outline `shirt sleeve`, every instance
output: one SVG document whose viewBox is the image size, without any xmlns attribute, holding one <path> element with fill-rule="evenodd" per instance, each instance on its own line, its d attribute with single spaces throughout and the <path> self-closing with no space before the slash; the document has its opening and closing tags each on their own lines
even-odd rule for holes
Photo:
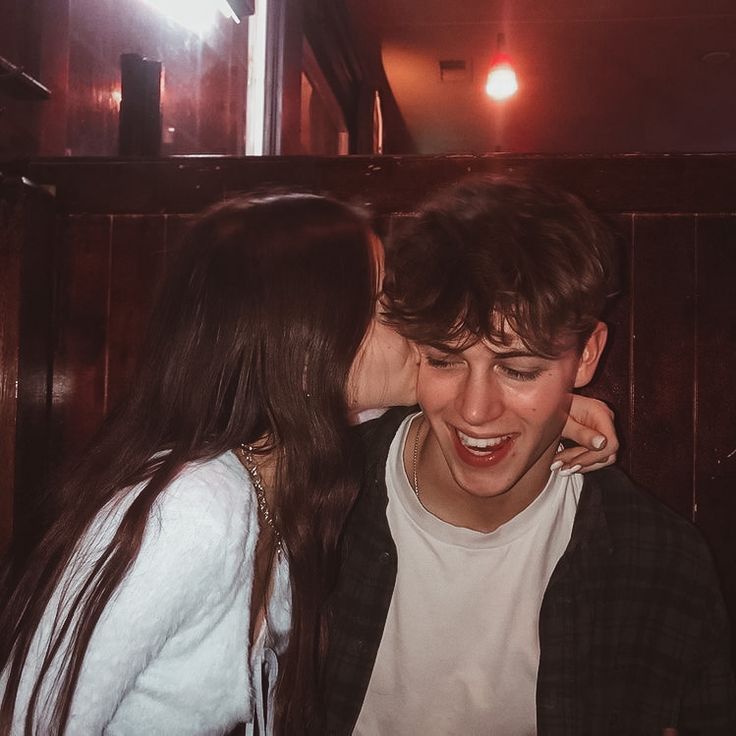
<svg viewBox="0 0 736 736">
<path fill-rule="evenodd" d="M 252 583 L 252 554 L 255 544 L 254 531 L 249 522 L 254 512 L 250 495 L 241 488 L 237 502 L 243 505 L 240 509 L 230 509 L 227 502 L 233 500 L 231 493 L 218 494 L 217 481 L 204 483 L 204 478 L 184 478 L 169 486 L 156 501 L 149 517 L 141 549 L 135 561 L 101 615 L 86 652 L 72 704 L 67 735 L 101 733 L 140 674 L 174 636 L 194 626 L 205 613 L 235 597 L 237 591 Z M 56 611 L 65 604 L 61 589 L 50 603 L 31 649 L 21 683 L 18 700 L 26 707 L 16 707 L 16 728 L 19 716 L 24 717 L 29 697 L 49 641 Z M 111 539 L 128 504 L 124 507 L 100 516 L 91 529 L 92 540 L 83 556 L 77 555 L 76 569 L 69 572 L 69 579 L 61 588 L 69 592 L 75 590 L 84 571 Z M 50 715 L 49 701 L 52 697 L 54 681 L 60 666 L 56 660 L 44 682 L 36 711 L 39 725 Z M 249 612 L 245 609 L 243 625 L 249 626 Z M 58 662 L 67 652 L 62 648 Z"/>
</svg>

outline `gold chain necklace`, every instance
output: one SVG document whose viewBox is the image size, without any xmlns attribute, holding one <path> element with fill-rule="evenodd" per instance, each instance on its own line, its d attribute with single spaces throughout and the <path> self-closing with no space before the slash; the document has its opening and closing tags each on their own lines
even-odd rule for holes
<svg viewBox="0 0 736 736">
<path fill-rule="evenodd" d="M 272 532 L 274 537 L 276 550 L 278 559 L 281 560 L 284 555 L 284 547 L 282 537 L 277 525 L 275 518 L 271 511 L 266 498 L 266 493 L 253 453 L 255 448 L 251 445 L 241 444 L 237 449 L 237 453 L 242 463 L 251 477 L 255 489 L 258 507 L 258 509 L 263 519 Z"/>
<path fill-rule="evenodd" d="M 420 439 L 421 431 L 424 421 L 423 415 L 420 415 L 414 441 L 412 464 L 412 473 L 413 489 L 418 499 L 420 495 L 420 492 L 418 478 L 418 456 L 420 448 Z"/>
</svg>

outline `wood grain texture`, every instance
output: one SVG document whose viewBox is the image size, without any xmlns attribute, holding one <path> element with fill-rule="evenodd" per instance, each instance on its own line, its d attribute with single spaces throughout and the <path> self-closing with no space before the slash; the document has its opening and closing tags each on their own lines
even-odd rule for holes
<svg viewBox="0 0 736 736">
<path fill-rule="evenodd" d="M 60 246 L 57 300 L 57 335 L 54 368 L 52 413 L 54 426 L 54 459 L 55 465 L 80 451 L 98 427 L 107 410 L 108 341 L 109 292 L 111 256 L 111 216 L 80 217 L 69 217 Z"/>
<path fill-rule="evenodd" d="M 16 539 L 26 539 L 33 515 L 31 502 L 46 483 L 47 470 L 51 364 L 52 348 L 51 342 L 53 249 L 56 215 L 53 201 L 48 193 L 21 179 L 0 179 L 0 468 L 0 550 L 6 545 L 13 529 Z"/>
<path fill-rule="evenodd" d="M 674 215 L 662 216 L 635 215 L 633 231 L 634 235 L 630 274 L 632 299 L 631 328 L 632 357 L 630 430 L 631 472 L 634 478 L 683 516 L 692 518 L 694 443 L 693 432 L 696 301 L 695 266 L 695 217 Z"/>
<path fill-rule="evenodd" d="M 165 224 L 165 270 L 172 259 L 174 259 L 193 220 L 193 216 L 181 215 L 167 215 L 164 220 Z"/>
<path fill-rule="evenodd" d="M 108 340 L 107 404 L 110 408 L 116 404 L 128 386 L 141 352 L 140 348 L 155 297 L 164 272 L 165 254 L 165 218 L 161 216 L 117 216 L 112 219 L 109 315 L 108 322 Z"/>
<path fill-rule="evenodd" d="M 40 508 L 42 494 L 47 485 L 49 473 L 51 386 L 53 363 L 53 329 L 54 247 L 57 223 L 54 199 L 46 192 L 25 184 L 26 192 L 23 216 L 23 230 L 20 307 L 19 312 L 20 324 L 18 344 L 19 365 L 17 429 L 16 434 L 15 505 L 14 519 L 15 535 L 29 545 L 34 543 L 37 533 L 36 517 Z"/>
<path fill-rule="evenodd" d="M 697 408 L 694 427 L 695 447 L 695 519 L 712 548 L 721 576 L 725 598 L 732 615 L 732 647 L 736 661 L 736 535 L 733 530 L 736 523 L 736 396 L 734 374 L 736 367 L 736 299 L 734 295 L 736 280 L 736 216 L 723 217 L 699 217 L 697 223 L 697 313 L 696 386 Z"/>
<path fill-rule="evenodd" d="M 20 321 L 20 293 L 22 222 L 19 217 L 17 186 L 3 181 L 0 190 L 0 316 L 0 415 L 0 465 L 3 469 L 0 475 L 0 551 L 9 542 L 13 526 L 16 456 L 17 401 L 17 387 L 19 368 L 18 346 Z"/>
<path fill-rule="evenodd" d="M 616 155 L 605 156 L 577 155 L 572 156 L 490 154 L 445 156 L 258 157 L 247 159 L 232 157 L 184 157 L 143 161 L 122 161 L 118 159 L 45 159 L 7 164 L 38 183 L 55 185 L 60 205 L 70 213 L 130 214 L 194 212 L 222 197 L 225 192 L 249 191 L 269 184 L 294 185 L 329 192 L 372 207 L 379 215 L 411 211 L 435 188 L 472 173 L 492 173 L 522 175 L 546 181 L 579 194 L 595 209 L 613 214 L 629 212 L 668 213 L 727 213 L 736 211 L 736 188 L 731 185 L 736 169 L 736 154 Z"/>
</svg>

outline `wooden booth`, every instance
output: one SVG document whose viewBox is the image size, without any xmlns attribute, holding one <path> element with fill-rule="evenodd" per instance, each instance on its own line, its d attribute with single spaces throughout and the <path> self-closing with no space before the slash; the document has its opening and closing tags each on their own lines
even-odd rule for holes
<svg viewBox="0 0 736 736">
<path fill-rule="evenodd" d="M 0 467 L 0 531 L 7 542 L 14 518 L 15 534 L 32 536 L 40 512 L 38 491 L 61 461 L 82 448 L 130 378 L 155 291 L 190 216 L 204 206 L 235 193 L 272 184 L 308 187 L 366 204 L 375 212 L 379 231 L 386 232 L 436 186 L 472 172 L 523 173 L 570 189 L 610 219 L 626 252 L 626 289 L 610 315 L 612 334 L 606 359 L 589 392 L 613 404 L 623 445 L 618 462 L 676 512 L 696 522 L 712 547 L 736 631 L 736 176 L 736 155 L 494 156 L 299 158 L 177 158 L 131 161 L 104 159 L 44 159 L 2 167 L 0 194 Z"/>
</svg>

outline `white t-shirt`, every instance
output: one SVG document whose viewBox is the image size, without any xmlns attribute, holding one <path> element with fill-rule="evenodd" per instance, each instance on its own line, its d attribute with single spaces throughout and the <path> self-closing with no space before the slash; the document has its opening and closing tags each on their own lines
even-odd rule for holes
<svg viewBox="0 0 736 736">
<path fill-rule="evenodd" d="M 154 502 L 139 555 L 105 609 L 93 633 L 82 666 L 66 731 L 69 736 L 158 736 L 178 736 L 226 733 L 240 721 L 258 721 L 260 734 L 271 734 L 274 688 L 277 675 L 276 656 L 285 649 L 292 615 L 287 560 L 280 560 L 274 572 L 273 592 L 269 601 L 269 628 L 263 631 L 252 648 L 249 643 L 250 603 L 258 528 L 257 501 L 250 477 L 232 451 L 211 460 L 188 465 Z M 98 514 L 46 610 L 32 645 L 22 674 L 11 734 L 21 734 L 31 690 L 47 647 L 57 609 L 66 610 L 83 574 L 112 538 L 138 489 L 133 489 Z M 46 704 L 59 663 L 58 656 L 44 684 L 36 711 L 38 733 L 46 733 L 50 709 Z M 0 676 L 0 699 L 5 687 L 7 671 Z"/>
<path fill-rule="evenodd" d="M 565 477 L 553 472 L 544 490 L 525 510 L 490 534 L 450 525 L 428 512 L 415 495 L 405 472 L 402 458 L 411 416 L 400 427 L 389 451 L 386 474 L 388 493 L 387 519 L 398 551 L 398 573 L 386 624 L 364 703 L 354 733 L 358 736 L 428 736 L 453 735 L 531 736 L 536 733 L 536 682 L 539 660 L 538 622 L 542 599 L 550 576 L 568 544 L 582 484 L 581 475 Z"/>
</svg>

